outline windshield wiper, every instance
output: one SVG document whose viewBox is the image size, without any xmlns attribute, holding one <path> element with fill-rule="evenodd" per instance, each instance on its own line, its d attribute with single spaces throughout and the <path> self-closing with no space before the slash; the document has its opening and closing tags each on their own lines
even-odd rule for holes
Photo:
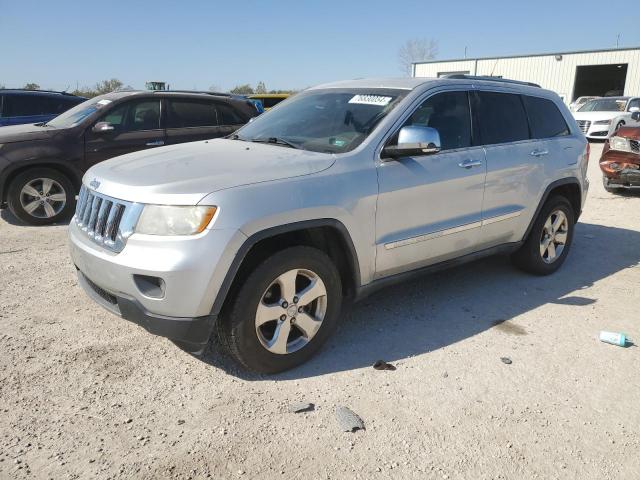
<svg viewBox="0 0 640 480">
<path fill-rule="evenodd" d="M 285 146 L 296 149 L 301 149 L 300 145 L 295 144 L 287 140 L 277 137 L 266 137 L 264 138 L 255 138 L 251 140 L 251 142 L 260 143 L 266 143 Z"/>
</svg>

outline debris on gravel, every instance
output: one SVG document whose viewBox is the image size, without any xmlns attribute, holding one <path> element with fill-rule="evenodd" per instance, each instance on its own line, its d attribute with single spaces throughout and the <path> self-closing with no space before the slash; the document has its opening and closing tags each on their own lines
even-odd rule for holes
<svg viewBox="0 0 640 480">
<path fill-rule="evenodd" d="M 373 368 L 377 370 L 384 370 L 395 371 L 396 367 L 393 365 L 388 363 L 383 360 L 379 360 L 374 363 Z"/>
<path fill-rule="evenodd" d="M 508 365 L 512 364 L 512 360 L 508 357 L 501 357 L 500 359 L 503 363 Z"/>
<path fill-rule="evenodd" d="M 365 428 L 363 420 L 356 414 L 348 408 L 343 406 L 340 406 L 336 408 L 335 414 L 339 424 L 343 431 L 348 432 L 354 432 L 361 429 L 364 430 Z"/>
<path fill-rule="evenodd" d="M 315 409 L 315 405 L 312 403 L 299 402 L 301 403 L 296 403 L 290 406 L 289 408 L 289 412 L 292 413 L 299 413 L 312 411 Z"/>
</svg>

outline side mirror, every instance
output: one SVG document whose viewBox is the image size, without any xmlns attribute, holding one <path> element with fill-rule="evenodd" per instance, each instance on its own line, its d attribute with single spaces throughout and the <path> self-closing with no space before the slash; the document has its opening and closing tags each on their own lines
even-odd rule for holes
<svg viewBox="0 0 640 480">
<path fill-rule="evenodd" d="M 441 151 L 441 142 L 439 132 L 435 129 L 430 127 L 416 126 L 406 126 L 401 128 L 398 134 L 398 140 L 397 145 L 387 146 L 383 149 L 383 156 L 393 158 L 398 158 L 410 156 L 417 156 L 433 154 Z"/>
<path fill-rule="evenodd" d="M 103 133 L 115 130 L 114 126 L 112 125 L 108 122 L 98 122 L 93 126 L 92 131 L 95 133 Z"/>
<path fill-rule="evenodd" d="M 638 121 L 640 121 L 640 111 L 634 111 L 631 116 L 633 120 Z"/>
</svg>

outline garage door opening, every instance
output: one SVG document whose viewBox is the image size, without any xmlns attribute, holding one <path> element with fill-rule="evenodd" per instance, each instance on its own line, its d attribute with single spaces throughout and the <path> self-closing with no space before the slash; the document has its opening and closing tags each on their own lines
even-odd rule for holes
<svg viewBox="0 0 640 480">
<path fill-rule="evenodd" d="M 623 95 L 624 91 L 628 64 L 613 64 L 611 65 L 601 65 L 579 66 L 576 69 L 575 85 L 572 101 L 581 96 L 610 96 Z"/>
</svg>

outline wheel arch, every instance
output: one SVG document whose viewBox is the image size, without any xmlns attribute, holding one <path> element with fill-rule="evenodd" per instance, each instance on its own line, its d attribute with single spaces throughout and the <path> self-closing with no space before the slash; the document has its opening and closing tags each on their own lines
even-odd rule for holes
<svg viewBox="0 0 640 480">
<path fill-rule="evenodd" d="M 5 205 L 7 201 L 7 196 L 11 182 L 20 174 L 31 169 L 46 168 L 52 169 L 66 176 L 72 183 L 77 192 L 80 188 L 81 184 L 81 175 L 65 163 L 53 160 L 34 163 L 21 164 L 12 168 L 4 177 L 0 185 L 0 204 Z"/>
<path fill-rule="evenodd" d="M 555 181 L 547 186 L 539 202 L 535 212 L 531 219 L 522 240 L 527 238 L 541 210 L 548 199 L 555 194 L 560 194 L 569 200 L 575 213 L 576 224 L 581 213 L 582 199 L 582 192 L 580 183 L 576 177 L 567 177 Z"/>
<path fill-rule="evenodd" d="M 212 314 L 219 315 L 227 305 L 229 299 L 233 298 L 239 286 L 256 265 L 275 252 L 293 246 L 304 245 L 318 248 L 331 257 L 339 271 L 343 285 L 343 293 L 347 296 L 354 296 L 360 284 L 360 273 L 358 259 L 354 244 L 348 231 L 344 224 L 336 219 L 324 218 L 297 222 L 271 227 L 255 233 L 246 239 L 238 251 L 231 265 L 226 274 L 212 306 Z"/>
</svg>

